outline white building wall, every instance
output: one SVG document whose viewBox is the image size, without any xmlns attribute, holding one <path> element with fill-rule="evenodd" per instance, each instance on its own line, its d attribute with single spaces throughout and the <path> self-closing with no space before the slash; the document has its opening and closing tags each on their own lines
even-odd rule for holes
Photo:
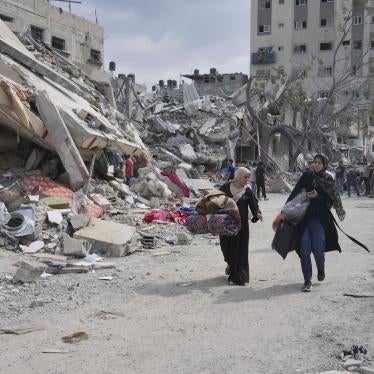
<svg viewBox="0 0 374 374">
<path fill-rule="evenodd" d="M 16 33 L 21 33 L 31 25 L 38 27 L 44 30 L 44 42 L 50 45 L 52 36 L 65 40 L 65 55 L 74 62 L 85 64 L 95 62 L 90 59 L 91 53 L 91 49 L 99 51 L 101 56 L 100 61 L 96 61 L 94 65 L 102 65 L 104 54 L 104 31 L 103 27 L 70 13 L 64 11 L 60 8 L 53 6 L 46 0 L 0 0 L 0 14 L 13 18 L 14 22 L 6 22 L 9 27 Z"/>
</svg>

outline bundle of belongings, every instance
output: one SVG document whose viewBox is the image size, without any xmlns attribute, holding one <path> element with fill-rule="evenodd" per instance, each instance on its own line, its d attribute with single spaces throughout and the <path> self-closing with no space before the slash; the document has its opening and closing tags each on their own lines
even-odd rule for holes
<svg viewBox="0 0 374 374">
<path fill-rule="evenodd" d="M 291 200 L 285 204 L 280 214 L 278 214 L 273 223 L 273 229 L 276 233 L 272 242 L 272 249 L 278 252 L 284 260 L 286 258 L 288 253 L 294 250 L 296 246 L 295 239 L 295 227 L 305 215 L 309 205 L 309 199 L 305 190 L 303 188 L 302 191 Z"/>
<path fill-rule="evenodd" d="M 187 219 L 186 224 L 187 229 L 193 234 L 203 234 L 210 233 L 214 235 L 234 236 L 241 230 L 241 223 L 239 211 L 234 200 L 228 197 L 224 192 L 217 190 L 212 190 L 209 194 L 203 197 L 198 203 L 194 213 L 191 212 Z"/>
</svg>

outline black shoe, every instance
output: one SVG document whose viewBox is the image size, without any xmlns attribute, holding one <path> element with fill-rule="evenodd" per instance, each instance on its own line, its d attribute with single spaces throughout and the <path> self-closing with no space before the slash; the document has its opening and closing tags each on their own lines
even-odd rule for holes
<svg viewBox="0 0 374 374">
<path fill-rule="evenodd" d="M 301 290 L 303 292 L 310 292 L 312 288 L 312 282 L 310 280 L 306 280 L 304 283 L 304 285 Z"/>
<path fill-rule="evenodd" d="M 318 281 L 323 281 L 325 278 L 325 270 L 323 266 L 322 268 L 318 269 L 318 273 L 317 277 Z"/>
</svg>

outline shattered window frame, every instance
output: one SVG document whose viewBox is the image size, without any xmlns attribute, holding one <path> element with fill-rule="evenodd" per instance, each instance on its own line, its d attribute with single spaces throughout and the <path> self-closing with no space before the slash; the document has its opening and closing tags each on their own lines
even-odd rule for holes
<svg viewBox="0 0 374 374">
<path fill-rule="evenodd" d="M 60 51 L 66 51 L 66 43 L 65 39 L 60 38 L 55 36 L 52 36 L 51 39 L 51 44 L 52 48 L 56 49 Z"/>
<path fill-rule="evenodd" d="M 31 35 L 34 40 L 39 41 L 44 41 L 44 37 L 45 29 L 42 28 L 34 25 L 30 25 Z"/>
</svg>

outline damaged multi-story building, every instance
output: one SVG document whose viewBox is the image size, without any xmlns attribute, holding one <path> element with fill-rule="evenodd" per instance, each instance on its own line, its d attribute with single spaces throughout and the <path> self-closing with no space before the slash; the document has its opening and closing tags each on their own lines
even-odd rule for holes
<svg viewBox="0 0 374 374">
<path fill-rule="evenodd" d="M 265 80 L 269 78 L 272 71 L 282 68 L 288 76 L 298 76 L 302 79 L 304 88 L 308 95 L 322 101 L 326 99 L 333 84 L 333 79 L 346 73 L 350 76 L 345 85 L 336 96 L 336 107 L 343 107 L 348 100 L 352 100 L 352 106 L 360 115 L 360 120 L 354 121 L 347 129 L 337 123 L 334 142 L 344 155 L 350 158 L 365 156 L 372 158 L 374 154 L 373 80 L 374 68 L 374 1 L 332 0 L 257 0 L 251 2 L 251 74 L 258 80 Z M 279 143 L 279 133 L 274 138 L 273 146 L 269 151 L 275 160 L 282 158 L 286 148 Z M 345 26 L 346 33 L 341 32 Z M 366 80 L 368 84 L 362 84 Z"/>
<path fill-rule="evenodd" d="M 103 66 L 104 46 L 104 28 L 100 25 L 87 20 L 50 4 L 49 0 L 0 0 L 0 17 L 15 34 L 19 35 L 29 29 L 34 40 L 45 43 L 68 59 L 75 63 L 82 64 L 86 64 L 98 67 Z"/>
<path fill-rule="evenodd" d="M 241 73 L 235 73 L 227 74 L 229 73 L 222 74 L 218 72 L 216 68 L 211 68 L 209 74 L 201 74 L 199 70 L 197 69 L 194 70 L 193 74 L 185 74 L 181 76 L 192 80 L 200 96 L 208 95 L 212 95 L 221 96 L 230 95 L 244 85 L 248 80 L 248 75 Z"/>
</svg>

